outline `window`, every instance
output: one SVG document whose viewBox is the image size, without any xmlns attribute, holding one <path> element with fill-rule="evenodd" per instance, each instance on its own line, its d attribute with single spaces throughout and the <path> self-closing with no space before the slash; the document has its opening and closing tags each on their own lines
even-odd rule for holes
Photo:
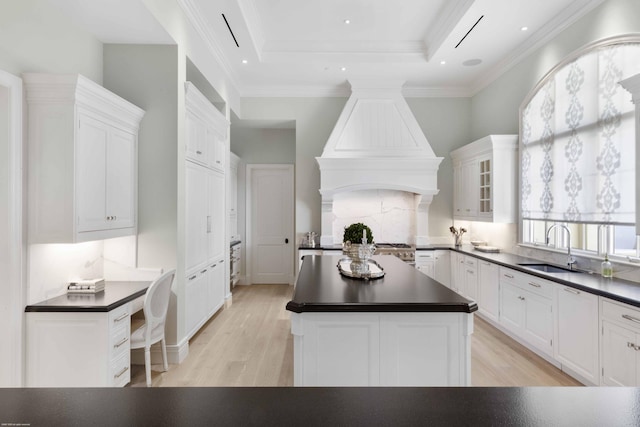
<svg viewBox="0 0 640 427">
<path fill-rule="evenodd" d="M 640 39 L 621 39 L 585 48 L 568 58 L 551 71 L 534 89 L 521 107 L 520 150 L 521 242 L 545 247 L 547 230 L 554 224 L 562 224 L 571 231 L 571 242 L 563 228 L 557 227 L 549 234 L 549 246 L 565 250 L 570 243 L 571 249 L 584 254 L 638 257 L 638 238 L 635 234 L 635 144 L 635 110 L 629 93 L 619 85 L 619 81 L 640 73 Z"/>
</svg>

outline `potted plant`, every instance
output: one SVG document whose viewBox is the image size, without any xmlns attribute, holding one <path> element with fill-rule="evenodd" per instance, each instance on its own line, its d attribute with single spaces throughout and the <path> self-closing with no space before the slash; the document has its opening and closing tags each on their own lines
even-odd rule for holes
<svg viewBox="0 0 640 427">
<path fill-rule="evenodd" d="M 351 259 L 351 270 L 360 274 L 365 274 L 369 272 L 368 261 L 374 253 L 375 247 L 373 240 L 373 235 L 371 229 L 363 223 L 354 223 L 345 228 L 343 236 L 343 253 Z"/>
</svg>

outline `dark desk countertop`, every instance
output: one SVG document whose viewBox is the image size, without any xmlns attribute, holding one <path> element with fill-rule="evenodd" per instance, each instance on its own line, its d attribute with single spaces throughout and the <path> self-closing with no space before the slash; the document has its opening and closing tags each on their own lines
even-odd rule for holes
<svg viewBox="0 0 640 427">
<path fill-rule="evenodd" d="M 344 277 L 338 271 L 336 257 L 326 256 L 305 256 L 299 276 L 293 298 L 287 305 L 287 309 L 296 313 L 307 312 L 463 312 L 470 313 L 477 310 L 477 304 L 465 298 L 395 257 L 389 255 L 373 256 L 386 272 L 384 277 L 367 281 Z"/>
<path fill-rule="evenodd" d="M 94 294 L 66 294 L 43 301 L 32 305 L 28 305 L 25 309 L 26 312 L 106 312 L 111 311 L 120 306 L 145 294 L 147 289 L 152 282 L 148 281 L 107 281 L 105 284 L 105 290 Z"/>
<path fill-rule="evenodd" d="M 462 387 L 430 388 L 396 387 L 294 388 L 290 387 L 226 388 L 199 388 L 154 388 L 48 389 L 44 388 L 0 389 L 0 425 L 63 426 L 77 425 L 104 426 L 282 426 L 298 425 L 313 426 L 347 425 L 352 426 L 462 426 L 636 426 L 640 424 L 640 388 L 573 387 L 491 388 Z"/>
</svg>

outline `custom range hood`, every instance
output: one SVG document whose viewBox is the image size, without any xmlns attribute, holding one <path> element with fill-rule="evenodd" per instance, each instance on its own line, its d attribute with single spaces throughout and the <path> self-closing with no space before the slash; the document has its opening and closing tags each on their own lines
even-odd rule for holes
<svg viewBox="0 0 640 427">
<path fill-rule="evenodd" d="M 344 227 L 337 220 L 333 202 L 344 197 L 342 193 L 375 190 L 388 190 L 411 193 L 415 202 L 413 234 L 406 243 L 419 244 L 428 244 L 428 210 L 434 195 L 438 194 L 437 171 L 442 158 L 436 156 L 401 93 L 402 81 L 350 81 L 352 92 L 325 146 L 321 157 L 317 157 L 321 175 L 322 216 L 321 245 L 339 244 L 337 227 Z"/>
</svg>

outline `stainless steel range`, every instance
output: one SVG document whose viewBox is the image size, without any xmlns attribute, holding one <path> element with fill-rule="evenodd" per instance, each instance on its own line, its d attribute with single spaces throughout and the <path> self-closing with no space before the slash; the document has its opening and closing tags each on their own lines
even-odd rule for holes
<svg viewBox="0 0 640 427">
<path fill-rule="evenodd" d="M 415 264 L 415 247 L 407 244 L 401 243 L 375 243 L 376 248 L 375 255 L 392 255 L 397 257 L 403 261 L 410 264 Z"/>
</svg>

